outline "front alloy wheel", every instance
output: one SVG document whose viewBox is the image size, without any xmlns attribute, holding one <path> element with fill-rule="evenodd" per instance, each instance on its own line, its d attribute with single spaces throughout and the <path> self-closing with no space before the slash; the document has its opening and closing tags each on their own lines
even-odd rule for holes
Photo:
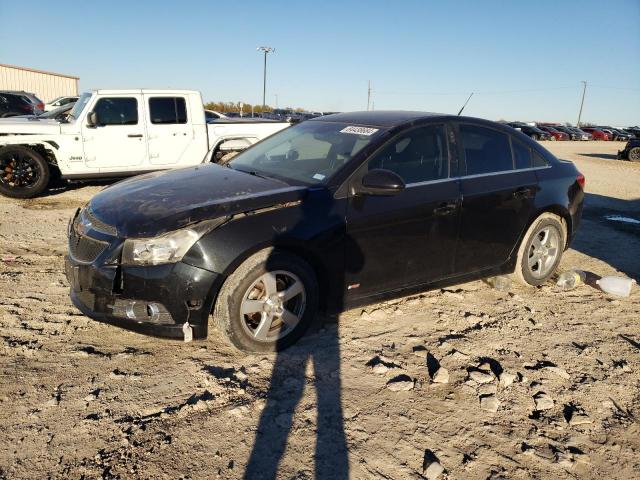
<svg viewBox="0 0 640 480">
<path fill-rule="evenodd" d="M 8 146 L 0 149 L 0 194 L 10 197 L 17 198 L 31 198 L 42 192 L 46 187 L 49 181 L 50 175 L 49 168 L 43 157 L 35 151 L 22 146 Z"/>
<path fill-rule="evenodd" d="M 314 270 L 307 262 L 295 254 L 270 248 L 258 252 L 247 259 L 226 279 L 217 297 L 213 313 L 213 319 L 220 333 L 237 348 L 244 351 L 261 352 L 281 350 L 296 342 L 304 333 L 314 319 L 318 310 L 319 288 Z"/>
<path fill-rule="evenodd" d="M 240 313 L 242 317 L 242 325 L 247 333 L 260 342 L 272 342 L 280 339 L 293 331 L 300 322 L 305 310 L 306 298 L 305 288 L 301 280 L 291 272 L 279 270 L 278 271 L 266 272 L 253 282 L 244 295 L 240 308 Z"/>
<path fill-rule="evenodd" d="M 628 157 L 630 161 L 636 162 L 640 162 L 640 147 L 634 147 L 629 150 Z"/>
</svg>

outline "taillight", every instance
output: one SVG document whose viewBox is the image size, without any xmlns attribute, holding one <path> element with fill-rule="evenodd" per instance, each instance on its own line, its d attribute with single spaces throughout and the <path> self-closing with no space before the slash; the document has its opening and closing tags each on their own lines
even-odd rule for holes
<svg viewBox="0 0 640 480">
<path fill-rule="evenodd" d="M 585 176 L 582 174 L 578 174 L 576 178 L 576 180 L 579 186 L 584 190 L 585 185 L 586 181 Z"/>
<path fill-rule="evenodd" d="M 38 103 L 37 106 L 38 109 L 40 110 L 44 110 L 44 103 Z"/>
</svg>

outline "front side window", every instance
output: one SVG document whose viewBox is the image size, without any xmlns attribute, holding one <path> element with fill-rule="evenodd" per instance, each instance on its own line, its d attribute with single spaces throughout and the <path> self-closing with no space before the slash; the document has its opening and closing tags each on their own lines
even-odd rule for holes
<svg viewBox="0 0 640 480">
<path fill-rule="evenodd" d="M 476 125 L 462 124 L 459 128 L 466 161 L 466 175 L 474 175 L 483 174 L 513 170 L 513 162 L 509 140 L 507 134 L 488 128 Z"/>
<path fill-rule="evenodd" d="M 156 97 L 149 99 L 149 107 L 151 123 L 154 124 L 183 124 L 187 123 L 187 118 L 186 103 L 184 97 Z"/>
<path fill-rule="evenodd" d="M 236 156 L 229 164 L 231 168 L 260 175 L 269 176 L 310 185 L 326 183 L 361 150 L 379 137 L 384 129 L 356 126 L 339 123 L 316 121 L 306 121 L 288 128 L 271 136 Z"/>
<path fill-rule="evenodd" d="M 414 129 L 401 135 L 395 139 L 379 153 L 369 161 L 368 169 L 383 169 L 390 170 L 399 175 L 406 184 L 416 183 L 448 178 L 449 170 L 446 137 L 443 125 L 431 125 Z"/>
<path fill-rule="evenodd" d="M 94 108 L 94 111 L 97 115 L 99 125 L 136 125 L 138 122 L 138 116 L 137 101 L 135 98 L 123 97 L 104 97 L 99 99 Z"/>
</svg>

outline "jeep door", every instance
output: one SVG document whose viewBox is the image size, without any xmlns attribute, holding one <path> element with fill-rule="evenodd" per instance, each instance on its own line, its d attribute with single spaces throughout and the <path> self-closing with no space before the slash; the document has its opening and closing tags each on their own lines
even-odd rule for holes
<svg viewBox="0 0 640 480">
<path fill-rule="evenodd" d="M 147 158 L 146 134 L 144 116 L 141 106 L 142 102 L 142 95 L 138 94 L 127 95 L 99 96 L 89 112 L 94 112 L 97 120 L 96 125 L 91 125 L 85 120 L 81 128 L 85 160 L 86 166 L 99 172 L 118 172 L 130 170 L 142 170 Z"/>
<path fill-rule="evenodd" d="M 152 93 L 144 95 L 144 103 L 149 121 L 147 127 L 149 138 L 148 146 L 149 152 L 149 164 L 160 166 L 173 166 L 194 164 L 200 162 L 207 151 L 206 134 L 206 127 L 203 113 L 199 110 L 198 115 L 190 109 L 189 96 L 172 94 L 157 94 Z M 201 134 L 197 136 L 194 131 L 196 118 L 201 119 L 202 125 L 198 125 Z"/>
</svg>

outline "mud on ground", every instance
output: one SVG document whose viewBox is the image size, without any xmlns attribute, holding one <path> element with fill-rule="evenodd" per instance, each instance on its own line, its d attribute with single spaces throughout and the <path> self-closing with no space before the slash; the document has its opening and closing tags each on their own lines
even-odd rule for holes
<svg viewBox="0 0 640 480">
<path fill-rule="evenodd" d="M 509 292 L 498 291 L 478 281 L 346 312 L 338 322 L 319 327 L 297 345 L 276 357 L 240 354 L 224 344 L 215 334 L 207 341 L 188 344 L 151 338 L 90 321 L 71 305 L 63 269 L 66 224 L 73 211 L 103 187 L 96 185 L 59 190 L 37 200 L 17 201 L 0 197 L 0 478 L 242 478 L 254 449 L 252 468 L 264 473 L 278 467 L 278 478 L 308 478 L 327 477 L 402 479 L 441 476 L 451 478 L 639 478 L 640 470 L 640 288 L 627 299 L 615 299 L 588 285 L 566 293 L 551 284 L 535 289 L 514 288 Z M 640 227 L 604 218 L 611 214 L 640 219 L 640 165 L 612 159 L 620 145 L 610 142 L 549 142 L 545 145 L 560 157 L 573 160 L 587 178 L 587 198 L 582 227 L 572 249 L 563 258 L 562 269 L 577 267 L 599 275 L 623 273 L 640 280 Z M 344 436 L 349 464 L 331 459 Z M 264 435 L 255 434 L 262 413 Z"/>
</svg>

